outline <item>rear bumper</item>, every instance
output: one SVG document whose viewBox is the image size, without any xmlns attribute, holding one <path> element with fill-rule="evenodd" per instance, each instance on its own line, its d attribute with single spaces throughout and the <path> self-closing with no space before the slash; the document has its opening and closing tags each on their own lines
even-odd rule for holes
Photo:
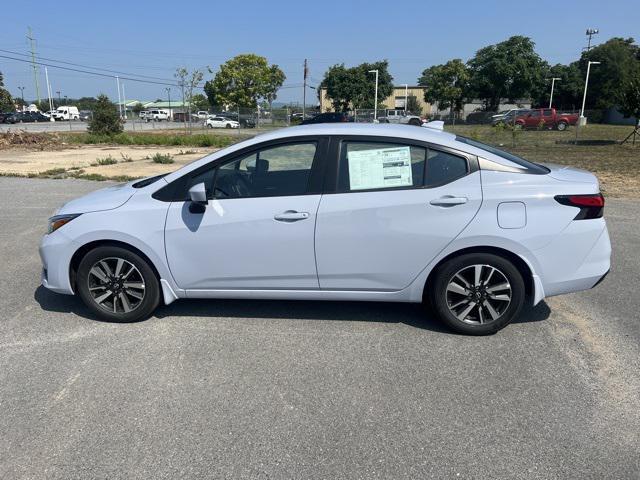
<svg viewBox="0 0 640 480">
<path fill-rule="evenodd" d="M 543 284 L 545 296 L 551 296 L 591 289 L 601 282 L 610 270 L 611 243 L 604 219 L 574 221 L 559 237 L 546 247 L 535 252 L 540 266 L 539 274 Z"/>
</svg>

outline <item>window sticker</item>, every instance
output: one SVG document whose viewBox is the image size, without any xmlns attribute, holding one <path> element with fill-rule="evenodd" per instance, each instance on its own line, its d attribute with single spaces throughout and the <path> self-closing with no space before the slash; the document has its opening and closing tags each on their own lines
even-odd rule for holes
<svg viewBox="0 0 640 480">
<path fill-rule="evenodd" d="M 354 151 L 348 151 L 347 156 L 349 169 L 350 189 L 355 190 L 373 189 L 413 185 L 410 149 L 410 146 Z"/>
</svg>

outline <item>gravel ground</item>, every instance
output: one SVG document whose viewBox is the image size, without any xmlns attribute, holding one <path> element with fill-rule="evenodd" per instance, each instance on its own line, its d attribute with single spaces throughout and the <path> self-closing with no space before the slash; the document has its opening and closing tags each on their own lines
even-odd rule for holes
<svg viewBox="0 0 640 480">
<path fill-rule="evenodd" d="M 595 290 L 547 300 L 495 336 L 476 338 L 450 334 L 417 305 L 332 302 L 180 301 L 159 310 L 154 318 L 138 324 L 117 325 L 93 321 L 84 307 L 72 297 L 55 295 L 38 286 L 40 265 L 36 249 L 47 218 L 60 203 L 104 185 L 78 180 L 38 180 L 0 178 L 0 385 L 0 479 L 171 478 L 471 478 L 568 479 L 637 478 L 640 470 L 639 303 L 637 287 L 640 276 L 639 235 L 640 201 L 610 200 L 606 209 L 614 250 L 612 274 Z"/>
</svg>

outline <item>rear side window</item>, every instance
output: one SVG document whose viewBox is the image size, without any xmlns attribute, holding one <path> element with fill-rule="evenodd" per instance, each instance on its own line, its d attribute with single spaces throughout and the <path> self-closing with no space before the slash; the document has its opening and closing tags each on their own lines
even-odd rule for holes
<svg viewBox="0 0 640 480">
<path fill-rule="evenodd" d="M 550 170 L 543 166 L 526 160 L 513 154 L 497 148 L 469 138 L 461 136 L 457 136 L 456 141 L 478 148 L 505 159 L 527 170 L 526 173 L 539 174 L 547 174 Z"/>
<path fill-rule="evenodd" d="M 340 158 L 338 181 L 338 190 L 343 192 L 378 189 L 409 188 L 423 186 L 426 155 L 426 149 L 421 147 L 388 143 L 346 141 L 342 143 Z"/>
<path fill-rule="evenodd" d="M 428 151 L 426 176 L 425 181 L 425 185 L 430 187 L 447 184 L 466 175 L 468 171 L 468 164 L 465 158 L 440 151 L 429 149 Z"/>
</svg>

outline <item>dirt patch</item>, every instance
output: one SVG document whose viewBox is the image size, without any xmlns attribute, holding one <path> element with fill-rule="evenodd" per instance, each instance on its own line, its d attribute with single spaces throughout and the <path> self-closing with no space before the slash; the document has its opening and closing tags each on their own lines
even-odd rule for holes
<svg viewBox="0 0 640 480">
<path fill-rule="evenodd" d="M 0 150 L 0 174 L 25 176 L 36 175 L 52 171 L 74 171 L 83 170 L 85 174 L 96 174 L 108 177 L 143 177 L 172 171 L 182 166 L 217 150 L 213 148 L 138 146 L 96 146 L 95 145 L 44 151 L 28 151 L 16 148 Z M 150 159 L 156 152 L 173 156 L 174 164 L 157 164 Z M 99 165 L 106 159 L 112 159 L 115 163 L 108 165 Z"/>
<path fill-rule="evenodd" d="M 50 134 L 46 133 L 34 133 L 23 131 L 10 131 L 12 132 L 0 133 L 0 150 L 8 148 L 18 148 L 36 150 L 49 150 L 61 147 L 62 145 L 62 141 L 59 135 L 54 133 Z"/>
</svg>

